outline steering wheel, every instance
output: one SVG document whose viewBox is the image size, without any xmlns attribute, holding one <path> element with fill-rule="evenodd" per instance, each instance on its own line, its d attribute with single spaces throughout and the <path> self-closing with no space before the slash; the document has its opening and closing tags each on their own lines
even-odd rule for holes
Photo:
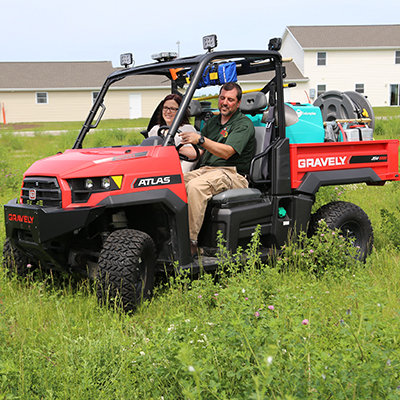
<svg viewBox="0 0 400 400">
<path fill-rule="evenodd" d="M 157 135 L 163 139 L 165 140 L 166 135 L 163 133 L 167 130 L 169 130 L 169 126 L 165 125 L 162 126 L 161 125 L 157 132 Z"/>
<path fill-rule="evenodd" d="M 196 155 L 194 159 L 191 159 L 187 156 L 183 154 L 179 153 L 179 150 L 185 145 L 181 143 L 177 146 L 176 145 L 176 150 L 178 151 L 180 159 L 189 162 L 194 162 L 198 161 L 200 157 L 200 153 L 198 148 L 196 145 L 192 144 L 191 144 L 194 149 L 195 149 Z"/>
<path fill-rule="evenodd" d="M 181 160 L 189 162 L 194 162 L 198 161 L 200 157 L 200 153 L 198 148 L 197 146 L 192 144 L 192 146 L 195 150 L 196 154 L 195 158 L 191 159 L 187 156 L 183 154 L 182 154 L 178 151 L 185 145 L 181 143 L 177 146 L 175 146 Z M 164 125 L 158 129 L 157 134 L 159 136 L 165 140 L 165 134 L 163 133 L 171 127 Z M 177 134 L 181 132 L 178 128 L 177 133 Z"/>
</svg>

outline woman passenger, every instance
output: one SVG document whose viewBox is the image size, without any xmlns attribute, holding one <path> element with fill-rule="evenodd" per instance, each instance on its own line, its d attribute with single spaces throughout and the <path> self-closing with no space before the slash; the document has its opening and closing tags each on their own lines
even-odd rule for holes
<svg viewBox="0 0 400 400">
<path fill-rule="evenodd" d="M 165 125 L 170 127 L 178 109 L 182 101 L 182 97 L 177 94 L 169 94 L 164 99 L 160 107 L 160 112 L 158 116 L 157 125 L 153 126 L 148 135 L 151 136 L 157 136 L 159 128 Z M 189 124 L 189 111 L 187 110 L 180 126 L 178 129 L 182 132 L 187 132 L 191 131 L 196 132 L 196 130 L 193 126 Z M 195 149 L 190 145 L 185 145 L 180 149 L 180 153 L 185 155 L 192 159 L 196 157 Z M 186 173 L 193 169 L 197 162 L 189 162 L 181 160 L 182 173 Z M 175 146 L 177 146 L 181 143 L 181 139 L 177 133 L 174 138 L 175 142 Z"/>
</svg>

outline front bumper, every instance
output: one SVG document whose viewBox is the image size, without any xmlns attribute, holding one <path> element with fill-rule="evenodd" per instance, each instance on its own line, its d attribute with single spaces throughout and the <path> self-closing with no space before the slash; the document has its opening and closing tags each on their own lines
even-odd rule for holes
<svg viewBox="0 0 400 400">
<path fill-rule="evenodd" d="M 10 240 L 12 244 L 30 257 L 41 263 L 43 267 L 48 268 L 60 269 L 67 271 L 68 269 L 67 261 L 68 257 L 68 240 L 66 240 L 66 235 L 71 234 L 75 231 L 89 224 L 101 215 L 104 211 L 105 207 L 70 209 L 67 210 L 53 207 L 42 207 L 22 204 L 18 204 L 17 199 L 13 199 L 4 206 L 5 218 L 6 235 Z"/>
</svg>

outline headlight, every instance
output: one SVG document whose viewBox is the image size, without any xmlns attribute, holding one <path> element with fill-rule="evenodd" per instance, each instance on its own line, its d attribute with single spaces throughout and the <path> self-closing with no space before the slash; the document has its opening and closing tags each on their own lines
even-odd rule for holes
<svg viewBox="0 0 400 400">
<path fill-rule="evenodd" d="M 89 190 L 93 189 L 94 185 L 93 180 L 91 178 L 87 178 L 86 180 L 85 178 L 84 185 L 85 189 Z"/>
<path fill-rule="evenodd" d="M 92 194 L 110 191 L 121 190 L 123 178 L 122 174 L 117 176 L 96 177 L 88 178 L 81 178 L 69 179 L 67 180 L 71 189 L 72 203 L 83 203 L 87 202 Z"/>
<path fill-rule="evenodd" d="M 106 190 L 109 190 L 111 186 L 111 181 L 109 177 L 103 177 L 105 178 L 101 178 L 101 187 Z"/>
</svg>

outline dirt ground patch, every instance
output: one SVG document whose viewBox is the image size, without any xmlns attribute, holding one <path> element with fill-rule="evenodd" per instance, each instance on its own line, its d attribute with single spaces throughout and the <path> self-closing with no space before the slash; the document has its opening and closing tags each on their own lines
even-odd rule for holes
<svg viewBox="0 0 400 400">
<path fill-rule="evenodd" d="M 0 129 L 3 129 L 17 131 L 29 129 L 33 129 L 37 128 L 41 126 L 40 124 L 26 124 L 20 123 L 22 124 L 0 124 Z"/>
</svg>

